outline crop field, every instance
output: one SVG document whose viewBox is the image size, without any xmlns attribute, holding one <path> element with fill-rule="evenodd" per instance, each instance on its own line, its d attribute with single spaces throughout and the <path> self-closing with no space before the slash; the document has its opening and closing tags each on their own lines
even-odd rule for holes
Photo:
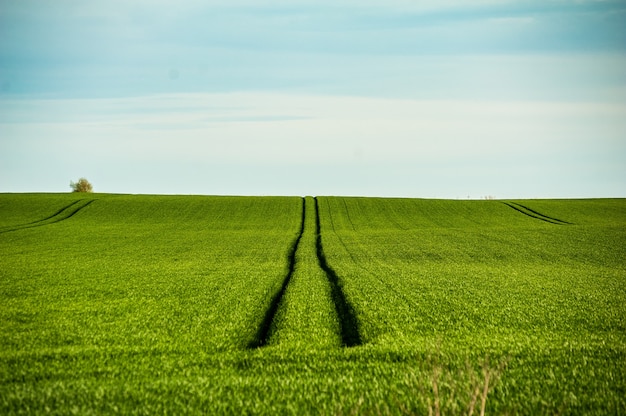
<svg viewBox="0 0 626 416">
<path fill-rule="evenodd" d="M 390 414 L 394 415 L 463 414 L 626 414 L 626 199 L 473 201 L 339 197 L 256 197 L 83 194 L 0 194 L 0 414 Z"/>
</svg>

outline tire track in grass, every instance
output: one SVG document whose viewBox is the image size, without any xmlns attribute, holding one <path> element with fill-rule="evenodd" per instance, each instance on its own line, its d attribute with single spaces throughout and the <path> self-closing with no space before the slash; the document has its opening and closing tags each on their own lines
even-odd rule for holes
<svg viewBox="0 0 626 416">
<path fill-rule="evenodd" d="M 571 223 L 562 220 L 547 216 L 529 208 L 517 203 L 501 201 L 502 203 L 519 212 L 527 216 L 556 225 L 566 225 Z"/>
<path fill-rule="evenodd" d="M 572 223 L 558 219 L 558 218 L 551 217 L 540 213 L 526 206 L 519 204 L 520 203 L 511 202 L 511 203 L 520 207 L 532 213 L 547 219 L 555 221 L 562 224 L 572 224 Z"/>
<path fill-rule="evenodd" d="M 348 247 L 340 233 L 337 233 L 333 222 L 332 228 L 337 240 L 341 245 L 350 258 L 353 264 L 364 272 L 371 276 L 384 286 L 389 290 L 395 293 L 398 297 L 403 299 L 409 306 L 413 304 L 402 292 L 397 290 L 386 281 L 379 276 L 363 266 L 361 261 L 357 261 L 352 252 Z M 332 222 L 332 209 L 329 208 L 328 214 Z M 352 226 L 353 230 L 356 230 L 352 224 L 352 222 L 349 218 L 348 220 Z M 345 204 L 346 214 L 348 214 L 348 208 Z M 364 252 L 368 252 L 365 249 Z"/>
<path fill-rule="evenodd" d="M 6 229 L 0 230 L 0 234 L 3 233 L 22 230 L 24 229 L 40 227 L 60 222 L 70 218 L 92 203 L 97 200 L 87 200 L 87 202 L 83 199 L 73 202 L 59 210 L 57 212 L 46 218 L 28 223 L 10 227 Z"/>
<path fill-rule="evenodd" d="M 273 322 L 268 346 L 279 346 L 302 351 L 312 349 L 326 350 L 342 347 L 341 330 L 340 323 L 332 297 L 331 288 L 326 274 L 319 265 L 316 244 L 316 228 L 313 197 L 306 196 L 306 207 L 305 228 L 296 255 L 296 261 L 295 270 Z"/>
<path fill-rule="evenodd" d="M 362 339 L 359 330 L 358 320 L 352 306 L 347 299 L 342 289 L 342 285 L 337 274 L 327 262 L 323 249 L 321 235 L 321 229 L 318 200 L 315 196 L 316 238 L 316 248 L 319 265 L 326 274 L 331 287 L 331 293 L 333 302 L 339 319 L 342 343 L 346 347 L 350 347 L 357 346 L 362 344 Z"/>
<path fill-rule="evenodd" d="M 340 280 L 336 273 L 328 264 L 323 250 L 321 236 L 321 229 L 318 199 L 314 198 L 316 246 L 316 253 L 319 266 L 325 274 L 329 283 L 332 300 L 339 322 L 342 345 L 346 347 L 361 345 L 362 341 L 358 327 L 358 322 L 353 308 L 346 298 L 341 286 Z M 248 348 L 252 349 L 264 347 L 269 343 L 275 320 L 280 309 L 288 287 L 296 268 L 296 256 L 304 231 L 306 219 L 306 202 L 303 197 L 302 205 L 301 228 L 288 253 L 288 270 L 281 287 L 271 300 L 261 323 L 253 340 L 248 344 Z"/>
<path fill-rule="evenodd" d="M 15 225 L 5 226 L 1 228 L 5 229 L 9 231 L 26 227 L 46 221 L 51 219 L 59 215 L 79 202 L 83 201 L 83 199 L 80 199 L 73 202 L 68 205 L 63 207 L 53 214 L 47 217 L 27 223 Z M 1 232 L 5 230 L 0 230 Z"/>
<path fill-rule="evenodd" d="M 305 199 L 302 197 L 302 208 L 300 229 L 288 253 L 287 259 L 288 261 L 288 271 L 279 290 L 273 297 L 254 338 L 247 346 L 252 349 L 263 347 L 268 343 L 274 319 L 277 313 L 290 281 L 295 271 L 296 259 L 296 253 L 304 231 L 306 211 Z"/>
<path fill-rule="evenodd" d="M 79 199 L 60 209 L 58 211 L 51 215 L 45 218 L 28 223 L 22 225 L 24 225 L 24 226 L 38 223 L 46 221 L 51 219 L 61 214 L 73 206 L 85 200 L 83 199 Z"/>
<path fill-rule="evenodd" d="M 347 220 L 351 227 L 353 231 L 356 231 L 356 229 L 352 220 L 350 216 L 349 209 L 346 200 L 345 196 L 342 200 L 344 207 L 346 215 Z"/>
</svg>

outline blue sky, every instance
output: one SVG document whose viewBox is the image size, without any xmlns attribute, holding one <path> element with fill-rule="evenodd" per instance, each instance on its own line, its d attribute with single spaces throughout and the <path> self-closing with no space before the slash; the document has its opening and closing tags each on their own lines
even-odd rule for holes
<svg viewBox="0 0 626 416">
<path fill-rule="evenodd" d="M 70 181 L 86 176 L 99 192 L 272 195 L 355 195 L 459 198 L 493 196 L 501 198 L 626 197 L 626 1 L 328 1 L 69 1 L 0 1 L 0 192 L 66 192 Z"/>
</svg>

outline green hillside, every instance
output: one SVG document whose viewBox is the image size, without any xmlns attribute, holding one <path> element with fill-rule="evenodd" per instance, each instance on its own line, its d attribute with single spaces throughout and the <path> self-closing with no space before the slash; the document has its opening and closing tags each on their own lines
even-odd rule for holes
<svg viewBox="0 0 626 416">
<path fill-rule="evenodd" d="M 477 201 L 328 197 L 245 197 L 78 194 L 0 194 L 0 414 L 155 414 L 426 414 L 439 410 L 444 414 L 479 413 L 484 402 L 488 414 L 622 414 L 626 407 L 626 199 Z"/>
</svg>

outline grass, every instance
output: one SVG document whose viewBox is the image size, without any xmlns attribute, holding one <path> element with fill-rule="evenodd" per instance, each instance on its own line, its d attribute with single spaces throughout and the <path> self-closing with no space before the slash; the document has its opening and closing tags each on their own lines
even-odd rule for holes
<svg viewBox="0 0 626 416">
<path fill-rule="evenodd" d="M 558 225 L 527 216 L 498 201 L 446 201 L 340 198 L 325 198 L 321 217 L 328 226 L 324 241 L 331 263 L 344 282 L 344 291 L 355 306 L 365 344 L 401 350 L 428 350 L 436 339 L 443 351 L 459 364 L 467 356 L 474 356 L 474 362 L 484 356 L 511 357 L 505 376 L 489 403 L 493 412 L 530 414 L 564 412 L 610 414 L 623 408 L 625 355 L 626 277 L 625 247 L 626 237 L 626 213 L 623 200 L 569 201 L 519 201 L 526 206 L 553 217 L 570 221 L 574 225 Z"/>
<path fill-rule="evenodd" d="M 499 201 L 459 201 L 373 198 L 220 197 L 47 194 L 0 194 L 0 413 L 7 414 L 243 414 L 622 414 L 626 412 L 626 200 L 553 200 L 507 201 L 527 214 Z M 359 336 L 359 343 L 345 343 L 345 326 Z M 262 326 L 267 325 L 263 344 L 258 341 Z M 527 213 L 560 221 L 545 222 Z"/>
</svg>

